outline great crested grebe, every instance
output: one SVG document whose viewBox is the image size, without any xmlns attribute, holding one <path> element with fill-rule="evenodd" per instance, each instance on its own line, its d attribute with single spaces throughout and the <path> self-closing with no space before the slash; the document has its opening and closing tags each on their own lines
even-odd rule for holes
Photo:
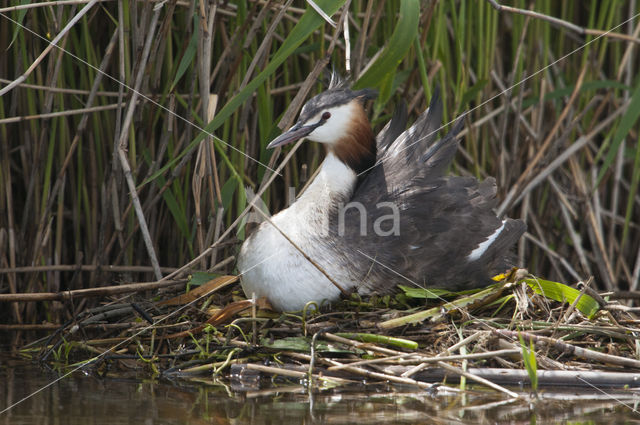
<svg viewBox="0 0 640 425">
<path fill-rule="evenodd" d="M 442 117 L 442 106 L 438 93 L 434 94 L 429 107 L 408 130 L 404 131 L 406 123 L 406 108 L 398 108 L 393 118 L 376 137 L 364 109 L 364 101 L 375 97 L 375 92 L 369 89 L 353 90 L 345 83 L 333 79 L 329 89 L 311 99 L 304 105 L 297 123 L 270 143 L 269 149 L 305 138 L 326 145 L 327 153 L 316 177 L 305 191 L 292 205 L 261 224 L 244 242 L 238 256 L 238 268 L 242 276 L 242 287 L 247 296 L 266 297 L 274 308 L 281 311 L 299 311 L 309 302 L 335 301 L 342 291 L 364 294 L 395 292 L 398 283 L 459 290 L 483 286 L 491 282 L 490 277 L 506 270 L 513 265 L 510 249 L 527 228 L 521 220 L 499 219 L 493 211 L 496 201 L 496 183 L 492 177 L 480 182 L 473 177 L 443 176 L 457 149 L 456 135 L 463 126 L 460 119 L 446 136 L 434 142 Z M 317 264 L 310 261 L 281 234 L 283 233 Z"/>
</svg>

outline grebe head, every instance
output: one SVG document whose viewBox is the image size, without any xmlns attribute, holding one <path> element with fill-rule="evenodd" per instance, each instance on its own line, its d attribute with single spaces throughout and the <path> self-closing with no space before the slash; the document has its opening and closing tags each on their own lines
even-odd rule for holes
<svg viewBox="0 0 640 425">
<path fill-rule="evenodd" d="M 291 143 L 303 138 L 323 144 L 343 162 L 358 172 L 368 168 L 375 162 L 376 149 L 375 138 L 364 108 L 364 101 L 375 98 L 376 93 L 373 89 L 352 90 L 343 83 L 334 84 L 326 91 L 312 98 L 303 106 L 298 122 L 270 143 L 266 148 L 273 148 Z"/>
</svg>

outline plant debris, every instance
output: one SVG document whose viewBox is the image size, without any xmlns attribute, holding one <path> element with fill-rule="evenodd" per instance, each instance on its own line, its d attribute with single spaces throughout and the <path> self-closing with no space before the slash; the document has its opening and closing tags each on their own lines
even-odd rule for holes
<svg viewBox="0 0 640 425">
<path fill-rule="evenodd" d="M 43 338 L 22 348 L 22 356 L 48 362 L 60 368 L 86 368 L 103 376 L 122 369 L 142 370 L 152 376 L 202 380 L 206 375 L 229 380 L 238 388 L 261 386 L 264 378 L 301 380 L 308 385 L 337 386 L 355 382 L 377 381 L 417 386 L 435 393 L 465 390 L 465 381 L 490 387 L 514 398 L 525 394 L 512 388 L 516 386 L 535 392 L 539 386 L 563 386 L 640 388 L 640 326 L 634 310 L 589 290 L 589 282 L 578 285 L 579 289 L 533 277 L 524 270 L 514 270 L 487 288 L 461 293 L 438 292 L 432 297 L 427 289 L 407 288 L 396 295 L 363 299 L 356 295 L 328 307 L 311 304 L 299 313 L 279 313 L 272 311 L 264 300 L 247 300 L 240 297 L 235 275 L 192 279 L 189 292 L 166 293 L 156 299 L 120 298 L 88 310 Z"/>
</svg>

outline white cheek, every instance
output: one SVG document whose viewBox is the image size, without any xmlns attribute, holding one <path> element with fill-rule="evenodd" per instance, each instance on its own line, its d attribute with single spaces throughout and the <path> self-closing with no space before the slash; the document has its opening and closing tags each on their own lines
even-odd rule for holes
<svg viewBox="0 0 640 425">
<path fill-rule="evenodd" d="M 331 117 L 322 125 L 317 128 L 307 136 L 307 139 L 316 142 L 328 144 L 332 144 L 347 132 L 348 126 L 351 119 L 353 106 L 351 103 L 343 105 L 326 110 L 331 113 Z M 319 115 L 313 118 L 310 122 L 318 122 L 321 118 L 321 113 Z"/>
</svg>

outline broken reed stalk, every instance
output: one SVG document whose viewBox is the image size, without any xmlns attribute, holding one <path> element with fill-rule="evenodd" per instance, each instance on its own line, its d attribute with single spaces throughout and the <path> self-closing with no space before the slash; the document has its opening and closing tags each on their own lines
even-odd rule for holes
<svg viewBox="0 0 640 425">
<path fill-rule="evenodd" d="M 520 334 L 527 343 L 532 342 L 537 345 L 542 345 L 552 347 L 561 352 L 567 354 L 592 361 L 594 361 L 637 369 L 640 369 L 640 360 L 638 360 L 602 353 L 593 350 L 589 350 L 566 343 L 557 339 L 543 336 L 535 335 L 525 332 L 519 332 L 503 330 L 494 330 L 495 333 L 503 337 L 512 338 L 517 338 Z"/>
<path fill-rule="evenodd" d="M 519 398 L 518 394 L 511 391 L 498 385 L 481 378 L 468 373 L 461 369 L 455 367 L 443 362 L 441 358 L 437 360 L 438 365 L 449 370 L 449 371 L 476 381 L 506 394 L 511 397 Z M 356 347 L 387 354 L 397 355 L 404 354 L 399 352 L 398 351 L 376 346 L 369 343 L 360 343 L 328 333 L 322 335 L 331 340 Z M 335 361 L 337 367 L 338 365 L 343 369 L 358 373 L 362 373 L 366 376 L 376 377 L 380 377 L 374 372 L 370 375 L 364 372 L 363 369 L 349 365 L 342 365 Z M 410 378 L 402 377 L 392 380 L 392 382 L 402 383 L 419 382 Z"/>
<path fill-rule="evenodd" d="M 343 370 L 351 372 L 364 377 L 369 378 L 397 383 L 399 384 L 412 385 L 425 389 L 431 389 L 435 385 L 428 383 L 414 380 L 409 378 L 405 378 L 383 373 L 371 371 L 367 369 L 342 364 L 335 360 L 320 357 L 316 360 L 321 363 L 333 366 L 340 366 Z M 287 356 L 311 362 L 311 356 L 302 353 L 292 352 L 286 352 Z M 304 371 L 305 376 L 308 374 Z"/>
<path fill-rule="evenodd" d="M 59 265 L 37 266 L 32 266 L 9 268 L 4 268 L 0 269 L 0 274 L 17 273 L 38 273 L 45 272 L 68 271 L 96 271 L 114 273 L 139 273 L 152 272 L 153 268 L 149 266 L 128 266 L 106 265 L 91 265 L 87 264 L 75 265 L 71 265 L 57 264 Z M 176 268 L 170 267 L 161 267 L 161 271 L 168 273 L 176 270 Z"/>
<path fill-rule="evenodd" d="M 505 12 L 523 15 L 546 21 L 555 26 L 567 29 L 581 35 L 592 35 L 600 37 L 606 37 L 622 41 L 625 41 L 640 44 L 640 40 L 637 35 L 630 36 L 626 34 L 610 31 L 604 31 L 596 29 L 586 28 L 575 24 L 568 21 L 551 16 L 535 11 L 508 6 L 500 4 L 495 0 L 487 0 L 495 9 L 501 12 Z"/>
<path fill-rule="evenodd" d="M 162 274 L 141 204 L 139 199 L 137 190 L 126 153 L 129 137 L 129 131 L 138 98 L 140 95 L 140 90 L 146 69 L 146 65 L 160 14 L 162 8 L 156 7 L 154 11 L 150 25 L 148 29 L 146 40 L 138 68 L 138 72 L 133 87 L 133 92 L 124 119 L 121 130 L 117 148 L 121 166 L 128 186 L 142 235 L 155 276 L 157 280 L 162 279 Z"/>
<path fill-rule="evenodd" d="M 0 137 L 10 142 L 2 147 L 2 182 L 9 182 L 2 192 L 7 194 L 6 216 L 0 217 L 0 263 L 8 265 L 0 279 L 8 279 L 9 285 L 3 292 L 23 292 L 61 281 L 72 292 L 57 293 L 55 287 L 47 294 L 54 294 L 52 299 L 65 300 L 70 298 L 54 298 L 64 293 L 75 298 L 89 296 L 72 290 L 96 284 L 94 280 L 78 278 L 66 279 L 72 273 L 62 274 L 58 272 L 100 271 L 93 265 L 103 263 L 118 265 L 122 272 L 148 272 L 149 267 L 137 269 L 133 266 L 127 271 L 127 264 L 134 264 L 137 250 L 142 249 L 138 231 L 147 221 L 149 238 L 145 237 L 144 246 L 157 248 L 158 264 L 185 264 L 184 258 L 197 258 L 179 270 L 180 275 L 192 270 L 191 266 L 206 255 L 214 255 L 219 247 L 221 255 L 227 255 L 236 247 L 228 245 L 238 225 L 254 204 L 246 205 L 238 187 L 260 181 L 262 170 L 214 141 L 215 154 L 210 157 L 213 162 L 216 199 L 204 197 L 202 204 L 198 206 L 206 223 L 207 211 L 219 211 L 220 204 L 226 202 L 224 211 L 215 216 L 215 231 L 202 229 L 202 235 L 216 234 L 200 246 L 192 247 L 190 229 L 183 233 L 176 230 L 180 218 L 189 224 L 195 201 L 184 195 L 187 187 L 184 178 L 189 176 L 189 166 L 194 160 L 187 155 L 178 163 L 156 175 L 157 171 L 171 162 L 194 137 L 190 126 L 144 102 L 135 102 L 123 88 L 118 94 L 112 81 L 100 81 L 100 75 L 69 79 L 75 73 L 63 72 L 54 80 L 73 87 L 49 87 L 36 72 L 31 72 L 29 83 L 16 86 L 16 97 L 30 101 L 14 101 L 8 95 L 2 111 L 16 111 L 14 116 L 1 116 Z M 603 166 L 601 159 L 607 156 L 607 141 L 611 140 L 621 116 L 626 116 L 638 65 L 631 60 L 632 45 L 637 45 L 637 30 L 630 24 L 627 38 L 626 46 L 613 49 L 607 44 L 597 44 L 600 53 L 587 57 L 577 54 L 550 68 L 548 72 L 528 80 L 519 93 L 514 88 L 514 97 L 503 95 L 498 100 L 469 116 L 474 123 L 463 131 L 467 138 L 466 150 L 462 147 L 456 166 L 456 174 L 495 175 L 502 181 L 501 187 L 510 187 L 530 161 L 537 159 L 535 146 L 550 146 L 537 164 L 539 168 L 520 187 L 526 203 L 516 197 L 511 213 L 530 217 L 530 234 L 521 246 L 521 258 L 534 258 L 545 276 L 567 273 L 578 281 L 597 272 L 595 286 L 602 286 L 602 279 L 618 282 L 628 281 L 631 289 L 637 288 L 640 274 L 640 250 L 635 237 L 638 230 L 633 216 L 630 224 L 625 224 L 624 208 L 625 196 L 635 206 L 638 202 L 630 191 L 634 169 L 625 152 L 633 149 L 635 133 L 631 132 L 619 147 L 613 176 L 606 176 L 596 189 L 587 185 L 576 189 L 575 181 L 591 181 L 594 173 L 598 174 Z M 271 49 L 264 46 L 277 48 L 285 39 L 292 25 L 296 25 L 303 10 L 282 8 L 277 2 L 271 2 L 271 6 L 280 8 L 273 12 L 257 2 L 244 19 L 236 13 L 231 3 L 217 3 L 214 10 L 205 10 L 211 18 L 206 27 L 216 29 L 210 32 L 212 51 L 196 53 L 195 63 L 206 66 L 211 59 L 216 61 L 214 70 L 196 69 L 183 54 L 191 37 L 190 27 L 179 33 L 187 25 L 177 26 L 176 22 L 185 22 L 185 14 L 193 3 L 177 2 L 180 7 L 174 18 L 168 11 L 165 15 L 166 28 L 172 28 L 171 37 L 159 30 L 155 38 L 161 46 L 153 46 L 147 59 L 141 55 L 158 23 L 149 26 L 150 10 L 125 18 L 120 7 L 117 30 L 120 47 L 118 58 L 108 56 L 108 49 L 103 48 L 108 38 L 92 37 L 86 48 L 93 63 L 105 64 L 106 69 L 118 69 L 120 80 L 133 76 L 136 84 L 142 68 L 145 73 L 141 87 L 152 99 L 175 99 L 170 111 L 194 121 L 210 117 L 205 109 L 199 110 L 198 105 L 208 104 L 196 87 L 206 87 L 219 97 L 221 107 L 226 106 L 234 94 L 251 82 L 260 66 L 273 58 L 268 56 Z M 410 113 L 414 116 L 424 109 L 430 88 L 437 80 L 443 87 L 450 102 L 445 114 L 450 115 L 492 96 L 507 87 L 536 72 L 523 57 L 540 57 L 539 63 L 550 63 L 578 45 L 561 31 L 549 38 L 548 25 L 528 25 L 518 16 L 513 16 L 510 26 L 494 25 L 501 15 L 484 10 L 490 20 L 477 22 L 482 38 L 456 31 L 460 20 L 450 17 L 460 11 L 448 8 L 446 2 L 433 2 L 428 22 L 444 22 L 443 29 L 434 26 L 422 28 L 418 41 L 411 40 L 413 47 L 427 59 L 424 69 L 416 69 L 410 55 L 396 68 L 407 76 L 400 89 L 384 104 L 377 105 L 372 116 L 377 127 L 403 97 L 411 106 Z M 310 48 L 291 54 L 284 65 L 265 81 L 219 129 L 220 137 L 256 157 L 263 154 L 264 139 L 276 131 L 273 123 L 288 105 L 280 123 L 284 127 L 291 125 L 305 98 L 319 90 L 318 78 L 331 56 L 340 70 L 347 53 L 339 39 L 343 26 L 339 25 L 333 36 L 317 30 L 304 44 Z M 435 361 L 455 361 L 463 359 L 483 365 L 502 362 L 517 367 L 512 353 L 515 349 L 501 350 L 490 349 L 482 339 L 465 338 L 465 342 L 473 352 L 468 357 L 433 349 L 428 345 L 440 340 L 427 332 L 441 332 L 448 345 L 459 337 L 450 329 L 440 331 L 428 322 L 420 327 L 406 326 L 393 330 L 400 336 L 421 338 L 421 355 L 392 350 L 385 352 L 384 347 L 372 348 L 371 343 L 358 346 L 392 362 L 422 362 L 407 377 L 416 378 L 413 374 Z M 367 55 L 373 51 L 381 51 L 387 40 L 380 34 L 390 34 L 395 20 L 385 16 L 385 7 L 394 8 L 394 2 L 373 8 L 373 2 L 366 2 L 367 12 L 352 9 L 360 5 L 355 2 L 349 10 L 349 24 L 360 25 L 364 32 L 357 42 L 358 54 L 352 58 L 355 71 L 362 70 L 362 65 L 375 63 L 375 58 Z M 598 319 L 593 326 L 541 324 L 548 318 L 531 311 L 531 307 L 522 313 L 523 317 L 535 316 L 538 320 L 531 323 L 530 329 L 550 329 L 570 338 L 574 331 L 581 335 L 587 333 L 598 343 L 607 344 L 612 342 L 628 348 L 632 354 L 635 348 L 627 344 L 631 332 L 637 332 L 635 321 L 617 321 L 629 326 L 604 326 L 605 319 Z M 116 106 L 127 100 L 135 125 L 130 125 L 131 141 L 143 140 L 146 144 L 130 145 L 127 154 L 115 156 L 116 161 L 129 162 L 131 175 L 126 175 L 128 185 L 117 185 L 123 174 L 117 170 L 112 178 L 106 178 L 103 170 L 109 167 L 101 162 L 101 158 L 109 158 L 114 151 L 103 139 L 117 139 L 127 133 L 120 116 L 113 118 L 113 95 L 119 96 Z M 261 345 L 261 338 L 277 338 L 294 335 L 300 336 L 300 327 L 286 322 L 290 317 L 271 329 L 262 322 L 251 320 L 251 326 L 238 322 L 233 329 L 241 329 L 257 343 L 252 349 L 271 350 Z M 287 185 L 300 187 L 299 169 L 303 163 L 312 171 L 318 160 L 318 152 L 310 148 L 297 151 L 298 144 L 277 168 L 287 176 Z M 60 178 L 53 191 L 43 172 L 43 182 L 31 176 L 24 164 L 35 164 L 36 169 L 45 169 L 40 152 L 48 152 L 47 142 L 56 147 L 56 155 L 51 156 L 51 175 Z M 513 64 L 503 66 L 493 59 L 504 57 L 499 49 L 505 47 L 494 42 L 498 37 L 509 36 L 508 29 L 520 35 Z M 126 341 L 128 337 L 113 321 L 117 318 L 97 315 L 105 320 L 102 337 L 86 344 L 112 344 L 116 341 Z M 42 303 L 37 307 L 16 309 L 13 320 L 37 323 L 55 309 L 41 310 L 55 303 Z M 477 58 L 472 55 L 441 55 L 452 36 L 462 38 L 460 45 L 488 53 Z M 279 188 L 270 185 L 278 175 L 265 173 L 257 196 L 276 202 L 282 197 Z M 22 270 L 32 272 L 53 271 L 34 285 L 23 285 L 14 275 Z M 56 93 L 56 104 L 60 112 L 37 108 L 39 95 L 36 90 Z M 364 362 L 354 348 L 348 360 L 334 360 L 364 370 L 375 367 L 377 360 Z M 583 71 L 586 63 L 589 67 L 577 100 L 566 103 L 576 76 Z M 27 41 L 38 51 L 45 41 L 32 37 L 30 33 L 20 30 L 13 46 Z M 90 238 L 92 222 L 108 223 L 102 236 L 108 243 L 96 243 Z M 612 16 L 613 20 L 625 18 L 614 3 L 603 2 L 601 16 Z M 553 117 L 568 110 L 566 117 L 576 117 L 563 133 Z M 83 305 L 74 304 L 65 315 L 51 319 L 63 323 L 74 318 Z M 178 69 L 183 60 L 187 68 L 182 78 L 170 73 L 150 75 L 158 69 Z M 95 10 L 95 18 L 88 22 L 90 31 L 101 21 L 102 7 L 106 10 L 113 4 L 106 3 Z M 75 252 L 82 252 L 87 265 L 65 269 L 63 264 L 73 264 Z M 111 200 L 111 205 L 106 201 L 99 214 L 90 196 L 97 194 Z M 45 15 L 39 15 L 32 20 L 28 14 L 25 23 L 38 22 L 49 29 L 51 20 Z M 190 321 L 201 323 L 206 313 L 186 310 Z M 576 141 L 556 156 L 555 147 L 565 138 Z M 626 248 L 616 238 L 623 226 L 630 233 Z M 563 208 L 564 230 L 554 225 L 559 204 Z M 487 335 L 484 330 L 465 323 L 460 331 Z M 556 35 L 564 41 L 544 47 L 530 41 L 556 39 Z M 148 184 L 149 190 L 134 187 L 137 182 L 144 181 L 144 177 L 157 179 Z M 138 197 L 143 210 L 127 201 L 129 194 Z M 81 327 L 92 335 L 101 333 L 92 324 Z M 568 7 L 566 16 L 558 19 L 578 17 L 573 7 Z M 547 21 L 548 12 L 537 12 L 532 18 Z M 37 3 L 23 6 L 32 14 L 38 12 Z M 450 73 L 450 69 L 466 69 L 470 71 L 461 76 Z M 338 324 L 350 323 L 351 317 L 346 311 Z M 589 205 L 588 221 L 581 218 L 585 203 Z M 587 84 L 603 82 L 611 85 L 593 89 Z M 75 99 L 92 93 L 96 96 L 93 107 L 91 99 Z M 64 2 L 47 2 L 61 10 L 66 7 Z M 424 351 L 435 351 L 435 360 L 425 358 Z M 174 266 L 171 270 L 159 269 L 163 273 L 171 272 L 174 279 L 178 270 Z M 194 328 L 181 319 L 174 326 Z M 590 22 L 597 22 L 592 11 L 585 13 Z M 134 318 L 121 316 L 117 319 L 133 324 Z M 457 351 L 461 342 L 449 346 L 448 350 Z M 47 206 L 42 214 L 42 198 L 47 197 Z M 63 55 L 60 60 L 69 65 L 71 58 Z M 185 345 L 194 344 L 193 339 L 183 339 Z M 469 8 L 487 6 L 479 3 L 470 4 Z M 500 152 L 500 158 L 491 157 L 490 152 Z M 620 91 L 626 96 L 622 101 L 616 97 Z M 502 8 L 502 12 L 515 13 L 519 11 Z M 470 16 L 479 16 L 471 9 L 466 9 Z M 78 334 L 67 333 L 65 337 L 78 338 Z M 46 269 L 51 259 L 59 262 Z M 174 285 L 167 276 L 163 281 L 168 285 Z M 515 326 L 507 314 L 505 322 Z M 354 332 L 363 331 L 351 323 Z M 486 45 L 478 45 L 478 40 L 486 40 Z M 550 138 L 560 136 L 559 140 L 547 142 Z M 278 152 L 270 156 L 274 164 Z M 85 139 L 92 141 L 77 148 Z M 82 118 L 71 116 L 82 111 Z M 55 158 L 60 147 L 60 162 Z M 71 192 L 78 196 L 60 196 Z M 143 338 L 139 342 L 144 346 L 148 342 Z M 197 7 L 205 7 L 206 2 L 200 2 Z M 167 307 L 159 306 L 162 312 L 166 313 Z M 156 324 L 153 328 L 159 330 L 164 327 Z M 243 57 L 253 57 L 252 61 L 245 61 Z M 58 66 L 56 60 L 51 61 L 51 66 Z M 328 50 L 325 40 L 331 38 Z M 29 206 L 23 216 L 23 205 Z M 255 357 L 239 358 L 257 361 Z M 295 152 L 296 161 L 289 163 Z M 39 266 L 21 268 L 25 264 Z M 135 291 L 149 289 L 138 286 Z M 539 5 L 554 11 L 552 6 Z M 512 123 L 507 116 L 516 116 Z M 18 72 L 23 72 L 14 60 Z M 399 308 L 400 314 L 406 314 L 403 308 Z M 222 332 L 222 324 L 215 329 Z M 341 17 L 345 23 L 346 11 Z M 342 366 L 328 364 L 329 368 Z M 69 222 L 75 226 L 71 232 Z M 304 360 L 291 355 L 291 359 Z M 105 90 L 94 91 L 99 86 Z M 198 42 L 208 41 L 199 37 Z M 586 30 L 582 34 L 594 34 Z M 26 150 L 21 146 L 33 146 Z M 378 332 L 375 328 L 366 331 Z M 220 368 L 225 363 L 216 363 Z M 319 46 L 316 52 L 312 46 Z"/>
<path fill-rule="evenodd" d="M 409 377 L 425 367 L 432 363 L 438 363 L 444 361 L 454 361 L 484 359 L 494 357 L 520 355 L 521 349 L 504 349 L 500 350 L 477 353 L 443 356 L 437 355 L 433 357 L 429 357 L 413 353 L 407 353 L 367 360 L 363 360 L 340 366 L 329 367 L 328 370 L 339 370 L 347 366 L 359 366 L 383 363 L 404 364 L 420 363 L 414 372 L 413 367 L 408 374 L 403 374 L 404 377 Z"/>
<path fill-rule="evenodd" d="M 227 332 L 226 337 L 219 335 L 225 327 L 220 322 L 204 334 L 203 324 L 194 329 L 190 322 L 167 323 L 168 326 L 188 326 L 192 329 L 175 334 L 162 336 L 161 330 L 167 329 L 167 326 L 144 326 L 141 331 L 154 334 L 156 339 L 182 338 L 194 358 L 178 365 L 179 372 L 170 367 L 165 373 L 183 377 L 199 375 L 213 370 L 217 374 L 228 376 L 227 370 L 234 364 L 269 375 L 311 380 L 309 384 L 321 381 L 343 386 L 354 381 L 354 375 L 372 381 L 391 382 L 445 393 L 460 391 L 450 387 L 432 384 L 461 376 L 494 389 L 509 397 L 526 397 L 526 392 L 515 391 L 502 385 L 526 382 L 526 372 L 518 367 L 518 359 L 521 359 L 521 349 L 510 344 L 508 349 L 492 350 L 490 341 L 497 335 L 516 342 L 518 333 L 509 331 L 487 331 L 474 321 L 463 321 L 453 327 L 440 325 L 426 332 L 423 327 L 406 328 L 397 335 L 410 340 L 418 336 L 427 338 L 418 349 L 403 348 L 402 350 L 379 345 L 394 341 L 388 337 L 377 338 L 382 343 L 362 342 L 354 330 L 368 320 L 367 314 L 379 320 L 380 314 L 375 309 L 359 312 L 357 319 L 349 318 L 349 310 L 331 312 L 333 327 L 342 328 L 343 334 L 354 335 L 346 338 L 330 332 L 317 332 L 312 340 L 317 351 L 326 349 L 322 340 L 329 341 L 339 355 L 333 356 L 331 350 L 315 356 L 286 349 L 287 338 L 280 338 L 281 334 L 309 342 L 310 337 L 304 338 L 303 319 L 294 315 L 282 315 L 276 323 L 251 312 L 250 317 L 235 319 L 227 329 L 240 331 L 236 337 Z M 527 342 L 534 338 L 538 347 L 549 347 L 572 363 L 566 365 L 545 355 L 552 355 L 546 350 L 536 355 L 540 365 L 547 367 L 593 368 L 593 362 L 604 362 L 607 365 L 637 368 L 639 361 L 619 356 L 604 355 L 556 339 L 521 332 Z M 616 325 L 604 311 L 592 324 L 563 325 L 569 303 L 554 308 L 553 317 L 544 309 L 529 312 L 547 319 L 546 323 L 533 321 L 528 323 L 532 326 L 537 323 L 556 335 L 590 334 L 595 345 L 612 337 L 621 341 L 628 341 L 627 333 L 636 328 Z M 561 383 L 592 388 L 594 385 L 636 385 L 634 380 L 640 374 L 614 373 L 604 370 L 584 373 L 581 371 L 537 371 L 542 385 L 557 385 Z M 80 317 L 78 323 L 85 333 L 98 331 L 101 328 L 89 325 L 91 321 L 119 321 L 134 313 L 131 304 L 118 304 L 94 309 L 87 318 Z M 113 352 L 112 345 L 125 343 L 129 338 L 92 339 L 73 345 L 73 350 L 92 354 Z M 143 348 L 152 343 L 150 337 L 141 333 L 140 324 L 138 323 L 128 330 L 136 336 Z M 185 357 L 184 350 L 163 354 L 166 357 L 146 358 L 162 365 L 176 356 Z M 170 315 L 159 313 L 164 318 L 170 317 L 176 307 L 165 302 L 155 303 L 156 308 L 170 308 Z M 505 326 L 522 326 L 521 322 L 508 325 L 509 320 L 517 315 L 510 311 L 504 311 Z M 280 364 L 264 364 L 260 359 L 277 355 Z M 108 355 L 109 361 L 118 361 L 117 355 L 126 355 L 127 348 L 122 348 L 114 356 Z M 452 365 L 449 362 L 469 361 L 468 369 Z M 119 326 L 105 327 L 102 332 L 118 332 L 122 330 Z M 78 332 L 59 335 L 70 342 Z M 223 313 L 218 309 L 207 322 L 211 322 Z M 453 354 L 465 346 L 470 354 Z M 511 365 L 513 369 L 495 368 L 495 364 Z M 573 356 L 587 360 L 589 363 L 578 363 Z M 269 347 L 269 341 L 286 344 Z M 510 304 L 513 309 L 521 306 L 513 300 Z M 60 345 L 46 343 L 50 350 Z M 374 355 L 374 359 L 363 359 L 363 355 Z M 225 319 L 227 324 L 238 312 Z M 438 347 L 429 341 L 440 341 Z M 308 369 L 315 363 L 312 375 Z M 424 368 L 437 362 L 437 367 Z M 168 364 L 175 366 L 175 359 Z M 183 301 L 195 306 L 190 300 Z M 533 308 L 533 304 L 522 308 Z M 251 304 L 248 300 L 243 301 L 247 305 Z"/>
<path fill-rule="evenodd" d="M 451 365 L 440 360 L 437 364 L 441 367 L 460 376 L 463 376 L 476 382 L 494 389 L 507 395 L 513 398 L 521 398 L 518 394 L 504 387 L 482 377 Z"/>
<path fill-rule="evenodd" d="M 607 389 L 614 387 L 621 388 L 628 387 L 637 387 L 640 378 L 640 374 L 627 372 L 612 372 L 601 370 L 538 370 L 537 374 L 540 385 L 547 386 L 576 387 Z M 524 369 L 490 368 L 469 368 L 468 372 L 474 375 L 503 385 L 519 386 L 529 381 L 528 372 Z M 440 380 L 446 377 L 448 373 L 443 369 L 431 369 L 420 374 L 419 379 L 432 380 Z M 405 370 L 407 366 L 390 366 L 384 369 L 391 373 L 398 374 Z"/>
<path fill-rule="evenodd" d="M 97 0 L 90 0 L 60 31 L 41 53 L 31 64 L 23 74 L 19 77 L 0 90 L 0 97 L 7 93 L 25 81 L 51 51 L 53 48 L 57 47 L 57 43 L 64 37 L 66 36 L 70 29 L 74 27 L 77 22 L 99 1 Z"/>
<path fill-rule="evenodd" d="M 571 108 L 573 104 L 576 100 L 586 74 L 587 68 L 586 63 L 583 67 L 577 80 L 573 91 L 569 100 L 566 104 L 559 117 L 557 118 L 553 127 L 547 135 L 541 146 L 537 149 L 534 157 L 529 163 L 518 179 L 510 189 L 497 211 L 498 216 L 502 216 L 508 207 L 512 205 L 514 197 L 519 194 L 525 182 L 531 179 L 534 171 L 538 164 L 544 157 L 546 152 L 551 145 L 552 141 L 556 140 L 555 136 Z"/>
<path fill-rule="evenodd" d="M 62 291 L 55 293 L 26 293 L 0 294 L 0 302 L 26 302 L 49 301 L 69 301 L 75 298 L 96 297 L 100 297 L 140 292 L 174 286 L 187 284 L 188 280 L 183 279 L 181 280 L 168 280 L 152 282 L 126 284 L 113 286 L 83 289 L 76 290 Z"/>
<path fill-rule="evenodd" d="M 210 254 L 212 250 L 218 246 L 241 222 L 245 218 L 246 214 L 256 207 L 254 202 L 260 198 L 288 163 L 296 151 L 302 144 L 304 140 L 299 140 L 292 148 L 283 159 L 275 170 L 270 174 L 266 173 L 258 191 L 248 204 L 243 211 L 238 214 L 236 218 L 219 237 L 216 241 L 180 269 L 168 275 L 163 279 L 169 279 L 180 274 L 180 273 L 196 264 L 203 258 Z M 307 78 L 309 89 L 315 80 L 315 76 L 324 68 L 320 66 L 316 66 L 317 72 L 310 74 Z M 279 153 L 279 149 L 273 153 L 269 166 L 271 167 L 276 158 Z M 336 43 L 331 43 L 329 53 Z M 337 30 L 332 41 L 337 38 L 338 30 Z M 288 125 L 290 126 L 293 122 L 293 115 L 291 115 L 291 121 Z M 301 97 L 298 109 L 302 104 L 303 98 Z M 325 65 L 328 61 L 328 56 L 324 60 Z"/>
</svg>

